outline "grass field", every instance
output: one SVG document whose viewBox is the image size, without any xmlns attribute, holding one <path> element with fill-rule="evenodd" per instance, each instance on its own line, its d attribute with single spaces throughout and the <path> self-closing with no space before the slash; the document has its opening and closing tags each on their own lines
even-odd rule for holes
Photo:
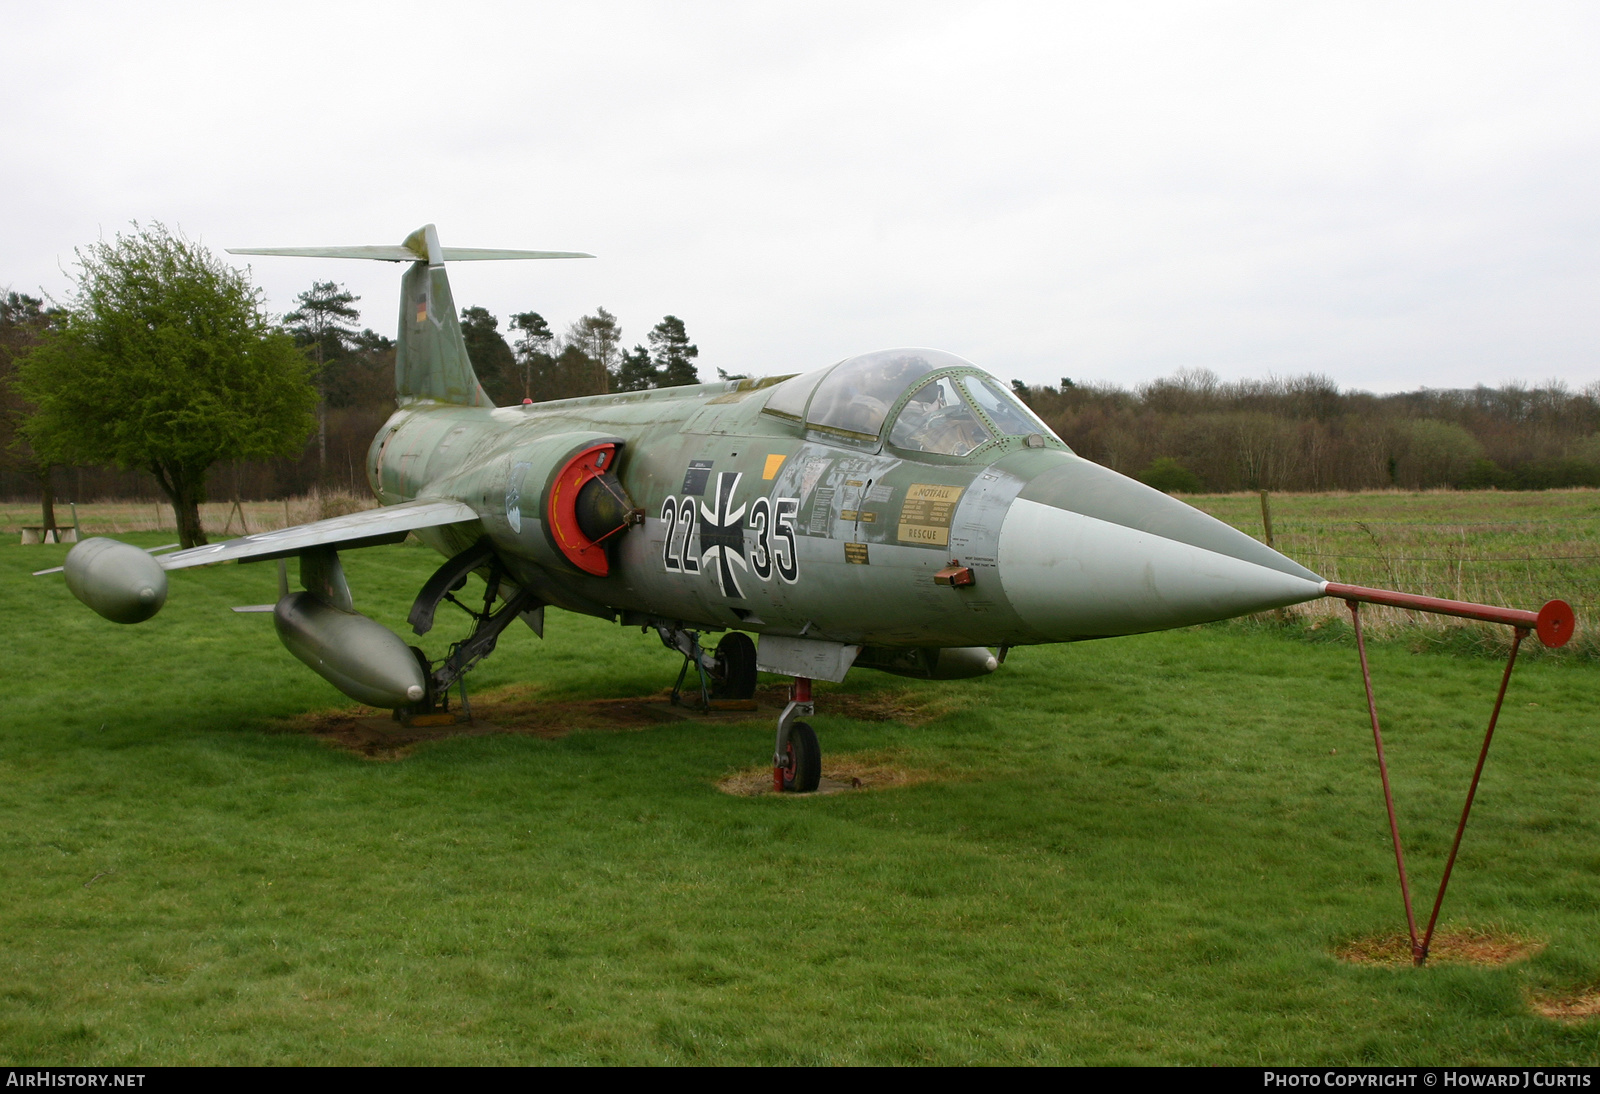
<svg viewBox="0 0 1600 1094">
<path fill-rule="evenodd" d="M 168 607 L 138 628 L 107 624 L 72 600 L 58 579 L 27 576 L 66 552 L 53 546 L 0 549 L 5 662 L 18 668 L 1 723 L 0 1061 L 7 1063 L 848 1063 L 1600 1063 L 1600 1022 L 1542 1018 L 1533 1005 L 1552 997 L 1580 1010 L 1600 983 L 1600 743 L 1594 699 L 1600 668 L 1579 659 L 1532 661 L 1519 668 L 1443 918 L 1447 928 L 1518 940 L 1530 957 L 1499 967 L 1369 968 L 1334 954 L 1404 927 L 1353 651 L 1342 642 L 1291 642 L 1265 628 L 1213 627 L 1074 646 L 1020 649 L 989 679 L 928 685 L 865 672 L 819 694 L 818 728 L 830 759 L 921 774 L 918 784 L 796 799 L 728 796 L 715 783 L 769 754 L 771 723 L 631 722 L 573 718 L 589 728 L 561 735 L 559 714 L 591 700 L 658 694 L 677 669 L 653 637 L 554 612 L 544 641 L 514 630 L 473 680 L 485 705 L 497 692 L 553 714 L 540 731 L 436 740 L 380 763 L 301 730 L 305 714 L 345 703 L 274 641 L 270 618 L 226 609 L 273 598 L 271 566 L 226 566 L 175 575 Z M 1372 652 L 1402 823 L 1418 891 L 1432 894 L 1498 675 L 1496 665 L 1384 642 Z M 396 629 L 436 557 L 406 545 L 346 556 L 357 605 Z M 454 634 L 443 624 L 427 637 L 436 656 Z"/>
<path fill-rule="evenodd" d="M 1291 494 L 1271 496 L 1275 547 L 1330 580 L 1460 600 L 1534 609 L 1553 597 L 1571 602 L 1579 621 L 1578 638 L 1561 652 L 1529 649 L 1530 655 L 1600 660 L 1600 490 L 1581 489 L 1534 492 L 1387 491 L 1350 494 Z M 1508 628 L 1370 606 L 1362 610 L 1376 633 L 1502 654 L 1510 641 Z M 1264 533 L 1258 494 L 1184 496 L 1184 500 L 1260 539 Z M 1344 624 L 1349 618 L 1342 602 L 1324 599 L 1292 609 L 1289 615 L 1302 624 Z"/>
</svg>

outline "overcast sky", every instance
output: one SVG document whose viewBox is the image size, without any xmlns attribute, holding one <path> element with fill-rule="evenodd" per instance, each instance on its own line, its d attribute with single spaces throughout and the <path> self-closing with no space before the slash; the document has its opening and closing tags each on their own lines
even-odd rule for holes
<svg viewBox="0 0 1600 1094">
<path fill-rule="evenodd" d="M 451 273 L 458 304 L 541 312 L 558 329 L 600 304 L 617 314 L 631 345 L 667 312 L 681 316 L 701 350 L 702 374 L 798 372 L 883 346 L 930 345 L 962 354 L 1006 379 L 1139 382 L 1200 365 L 1229 378 L 1325 372 L 1342 385 L 1380 391 L 1560 378 L 1577 387 L 1600 379 L 1600 5 L 1575 3 L 1119 4 L 602 4 L 43 4 L 0 1 L 7 47 L 0 132 L 1 288 L 64 293 L 76 246 L 141 221 L 162 220 L 213 247 L 392 243 L 432 220 L 446 245 L 591 250 L 598 261 L 460 264 Z M 251 269 L 279 313 L 315 279 L 336 279 L 360 294 L 364 324 L 393 335 L 399 267 L 386 264 L 259 257 Z"/>
</svg>

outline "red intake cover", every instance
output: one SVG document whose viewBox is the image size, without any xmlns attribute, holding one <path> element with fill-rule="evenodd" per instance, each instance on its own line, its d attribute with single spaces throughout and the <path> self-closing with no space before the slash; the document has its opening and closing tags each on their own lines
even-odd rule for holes
<svg viewBox="0 0 1600 1094">
<path fill-rule="evenodd" d="M 614 443 L 604 443 L 585 450 L 575 456 L 557 473 L 550 491 L 547 519 L 557 545 L 567 559 L 586 573 L 604 577 L 609 573 L 609 563 L 604 545 L 591 540 L 581 531 L 576 514 L 576 505 L 579 493 L 587 482 L 611 470 L 618 446 Z"/>
</svg>

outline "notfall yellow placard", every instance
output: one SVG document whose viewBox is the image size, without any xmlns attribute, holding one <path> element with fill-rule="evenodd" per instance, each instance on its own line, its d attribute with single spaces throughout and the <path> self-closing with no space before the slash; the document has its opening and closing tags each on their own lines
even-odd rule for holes
<svg viewBox="0 0 1600 1094">
<path fill-rule="evenodd" d="M 928 484 L 910 484 L 901 509 L 897 535 L 901 541 L 928 545 L 947 546 L 949 541 L 949 530 L 955 507 L 965 488 L 960 486 Z"/>
</svg>

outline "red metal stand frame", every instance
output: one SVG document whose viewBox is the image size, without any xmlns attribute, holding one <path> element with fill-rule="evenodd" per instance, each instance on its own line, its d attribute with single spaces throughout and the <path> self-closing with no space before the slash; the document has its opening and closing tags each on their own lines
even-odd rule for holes
<svg viewBox="0 0 1600 1094">
<path fill-rule="evenodd" d="M 1327 595 L 1344 598 L 1351 613 L 1410 940 L 1415 967 L 1425 963 L 1454 866 L 1520 647 L 1530 631 L 1536 631 L 1543 645 L 1554 647 L 1565 645 L 1575 631 L 1572 608 L 1560 600 L 1550 601 L 1537 613 L 1330 583 L 1325 586 Z M 1455 835 L 1426 928 L 1419 938 L 1378 715 L 1376 709 L 1360 614 L 1361 601 L 1513 625 L 1514 638 Z"/>
</svg>

